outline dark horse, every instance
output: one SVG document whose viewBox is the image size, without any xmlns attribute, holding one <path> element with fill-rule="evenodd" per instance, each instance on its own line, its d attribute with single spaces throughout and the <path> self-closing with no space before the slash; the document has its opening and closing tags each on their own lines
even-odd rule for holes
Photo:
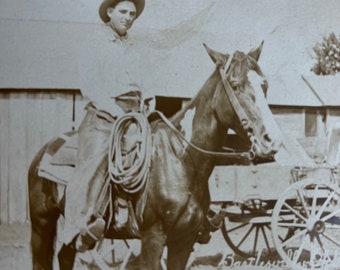
<svg viewBox="0 0 340 270">
<path fill-rule="evenodd" d="M 151 123 L 153 137 L 151 166 L 147 189 L 147 199 L 143 216 L 143 221 L 139 225 L 142 244 L 139 269 L 161 269 L 160 262 L 164 247 L 168 248 L 167 265 L 168 270 L 180 270 L 184 269 L 199 233 L 203 228 L 210 201 L 208 186 L 208 179 L 216 163 L 218 156 L 212 153 L 221 151 L 228 129 L 232 129 L 237 133 L 246 138 L 251 144 L 251 152 L 255 155 L 261 157 L 269 157 L 277 152 L 281 142 L 269 133 L 271 123 L 265 123 L 265 118 L 261 111 L 264 106 L 269 107 L 266 103 L 257 103 L 264 97 L 265 87 L 254 88 L 248 78 L 248 71 L 255 71 L 260 77 L 264 77 L 257 63 L 262 49 L 262 44 L 247 54 L 237 51 L 231 56 L 214 51 L 206 47 L 207 51 L 216 66 L 215 70 L 205 83 L 197 95 L 181 110 L 170 119 L 171 125 L 159 119 Z M 29 170 L 29 188 L 30 210 L 32 229 L 31 244 L 34 269 L 52 269 L 52 263 L 57 219 L 63 211 L 63 204 L 55 198 L 57 184 L 37 176 L 37 168 L 46 148 L 42 148 L 34 159 Z M 59 262 L 61 270 L 72 269 L 76 252 L 72 247 L 64 245 L 59 254 Z M 173 128 L 181 131 L 191 144 L 187 143 Z"/>
</svg>

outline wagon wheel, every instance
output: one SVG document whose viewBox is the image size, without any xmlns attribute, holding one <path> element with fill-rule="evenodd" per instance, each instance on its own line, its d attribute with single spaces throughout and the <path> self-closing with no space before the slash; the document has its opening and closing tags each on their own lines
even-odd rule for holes
<svg viewBox="0 0 340 270">
<path fill-rule="evenodd" d="M 89 251 L 89 256 L 82 258 L 83 263 L 87 265 L 90 269 L 113 270 L 117 270 L 126 269 L 126 265 L 134 254 L 134 252 L 139 249 L 138 245 L 140 245 L 139 240 L 120 240 L 104 239 L 99 241 L 94 249 Z"/>
<path fill-rule="evenodd" d="M 304 180 L 294 184 L 288 188 L 277 202 L 273 211 L 272 222 L 272 233 L 275 246 L 279 254 L 286 264 L 290 266 L 294 269 L 310 269 L 325 268 L 329 269 L 333 266 L 338 267 L 340 260 L 340 192 L 339 187 L 330 183 L 316 183 L 310 180 Z"/>
<path fill-rule="evenodd" d="M 266 203 L 260 200 L 249 200 L 248 204 L 242 205 L 240 213 L 230 213 L 224 206 L 224 210 L 227 216 L 228 217 L 223 220 L 222 233 L 230 248 L 237 254 L 245 258 L 271 255 L 274 247 L 271 237 L 271 215 L 270 206 Z"/>
</svg>

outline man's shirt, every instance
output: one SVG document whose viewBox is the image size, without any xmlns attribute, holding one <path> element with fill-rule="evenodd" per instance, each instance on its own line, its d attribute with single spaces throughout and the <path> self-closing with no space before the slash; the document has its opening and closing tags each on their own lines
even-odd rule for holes
<svg viewBox="0 0 340 270">
<path fill-rule="evenodd" d="M 138 54 L 134 53 L 133 47 L 127 36 L 121 37 L 108 26 L 103 25 L 93 32 L 89 33 L 87 40 L 84 41 L 84 45 L 81 49 L 78 70 L 78 75 L 81 93 L 90 100 L 97 109 L 105 111 L 114 116 L 122 113 L 121 108 L 115 104 L 114 97 L 126 92 L 134 90 L 141 90 L 137 81 L 138 76 L 136 67 L 138 60 Z"/>
</svg>

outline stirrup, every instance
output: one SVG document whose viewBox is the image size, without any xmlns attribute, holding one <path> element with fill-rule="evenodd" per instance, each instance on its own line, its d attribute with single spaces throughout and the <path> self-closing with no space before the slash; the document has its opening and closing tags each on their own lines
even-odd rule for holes
<svg viewBox="0 0 340 270">
<path fill-rule="evenodd" d="M 99 218 L 86 227 L 80 229 L 80 233 L 76 239 L 75 246 L 76 250 L 80 252 L 84 252 L 86 251 L 94 248 L 96 243 L 103 235 L 105 227 L 105 221 L 101 218 Z"/>
<path fill-rule="evenodd" d="M 104 219 L 100 218 L 97 218 L 94 222 L 90 224 L 86 227 L 81 228 L 80 230 L 80 234 L 86 237 L 87 235 L 95 241 L 98 241 L 103 236 L 105 227 L 105 223 Z"/>
</svg>

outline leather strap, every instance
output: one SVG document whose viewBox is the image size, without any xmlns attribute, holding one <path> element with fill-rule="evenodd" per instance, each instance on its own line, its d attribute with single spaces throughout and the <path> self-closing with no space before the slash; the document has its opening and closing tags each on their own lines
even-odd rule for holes
<svg viewBox="0 0 340 270">
<path fill-rule="evenodd" d="M 243 128 L 247 131 L 251 127 L 252 123 L 242 107 L 239 102 L 227 78 L 229 74 L 230 70 L 229 68 L 231 63 L 232 57 L 229 57 L 228 61 L 224 67 L 220 66 L 219 71 L 226 94 L 230 101 L 240 121 Z M 181 138 L 193 148 L 202 153 L 210 155 L 226 157 L 235 158 L 239 157 L 247 158 L 251 160 L 255 158 L 255 153 L 251 150 L 247 152 L 219 152 L 206 150 L 199 147 L 195 145 L 185 138 L 185 137 L 173 124 L 164 114 L 159 111 L 155 111 L 160 117 L 163 121 L 166 124 Z M 253 58 L 247 56 L 253 65 L 253 69 L 264 81 L 266 85 L 267 81 L 265 77 L 257 63 Z"/>
<path fill-rule="evenodd" d="M 160 117 L 163 122 L 170 128 L 183 140 L 189 145 L 196 150 L 202 153 L 209 155 L 225 157 L 236 158 L 247 158 L 251 160 L 255 157 L 254 153 L 252 151 L 246 152 L 230 152 L 232 153 L 226 152 L 219 152 L 206 150 L 199 147 L 190 142 L 188 139 L 186 139 L 182 132 L 177 129 L 173 124 L 162 112 L 158 111 L 154 111 L 154 113 L 157 113 Z"/>
<path fill-rule="evenodd" d="M 228 76 L 231 71 L 229 68 L 230 66 L 232 57 L 229 57 L 227 64 L 224 67 L 220 66 L 219 71 L 226 94 L 230 101 L 240 121 L 242 126 L 246 131 L 251 127 L 252 123 L 252 122 L 249 118 L 240 104 L 236 96 L 234 91 L 231 86 L 228 80 Z M 252 65 L 253 65 L 253 70 L 262 78 L 263 78 L 265 84 L 267 84 L 267 81 L 265 76 L 255 60 L 249 56 L 245 56 L 250 60 Z"/>
</svg>

